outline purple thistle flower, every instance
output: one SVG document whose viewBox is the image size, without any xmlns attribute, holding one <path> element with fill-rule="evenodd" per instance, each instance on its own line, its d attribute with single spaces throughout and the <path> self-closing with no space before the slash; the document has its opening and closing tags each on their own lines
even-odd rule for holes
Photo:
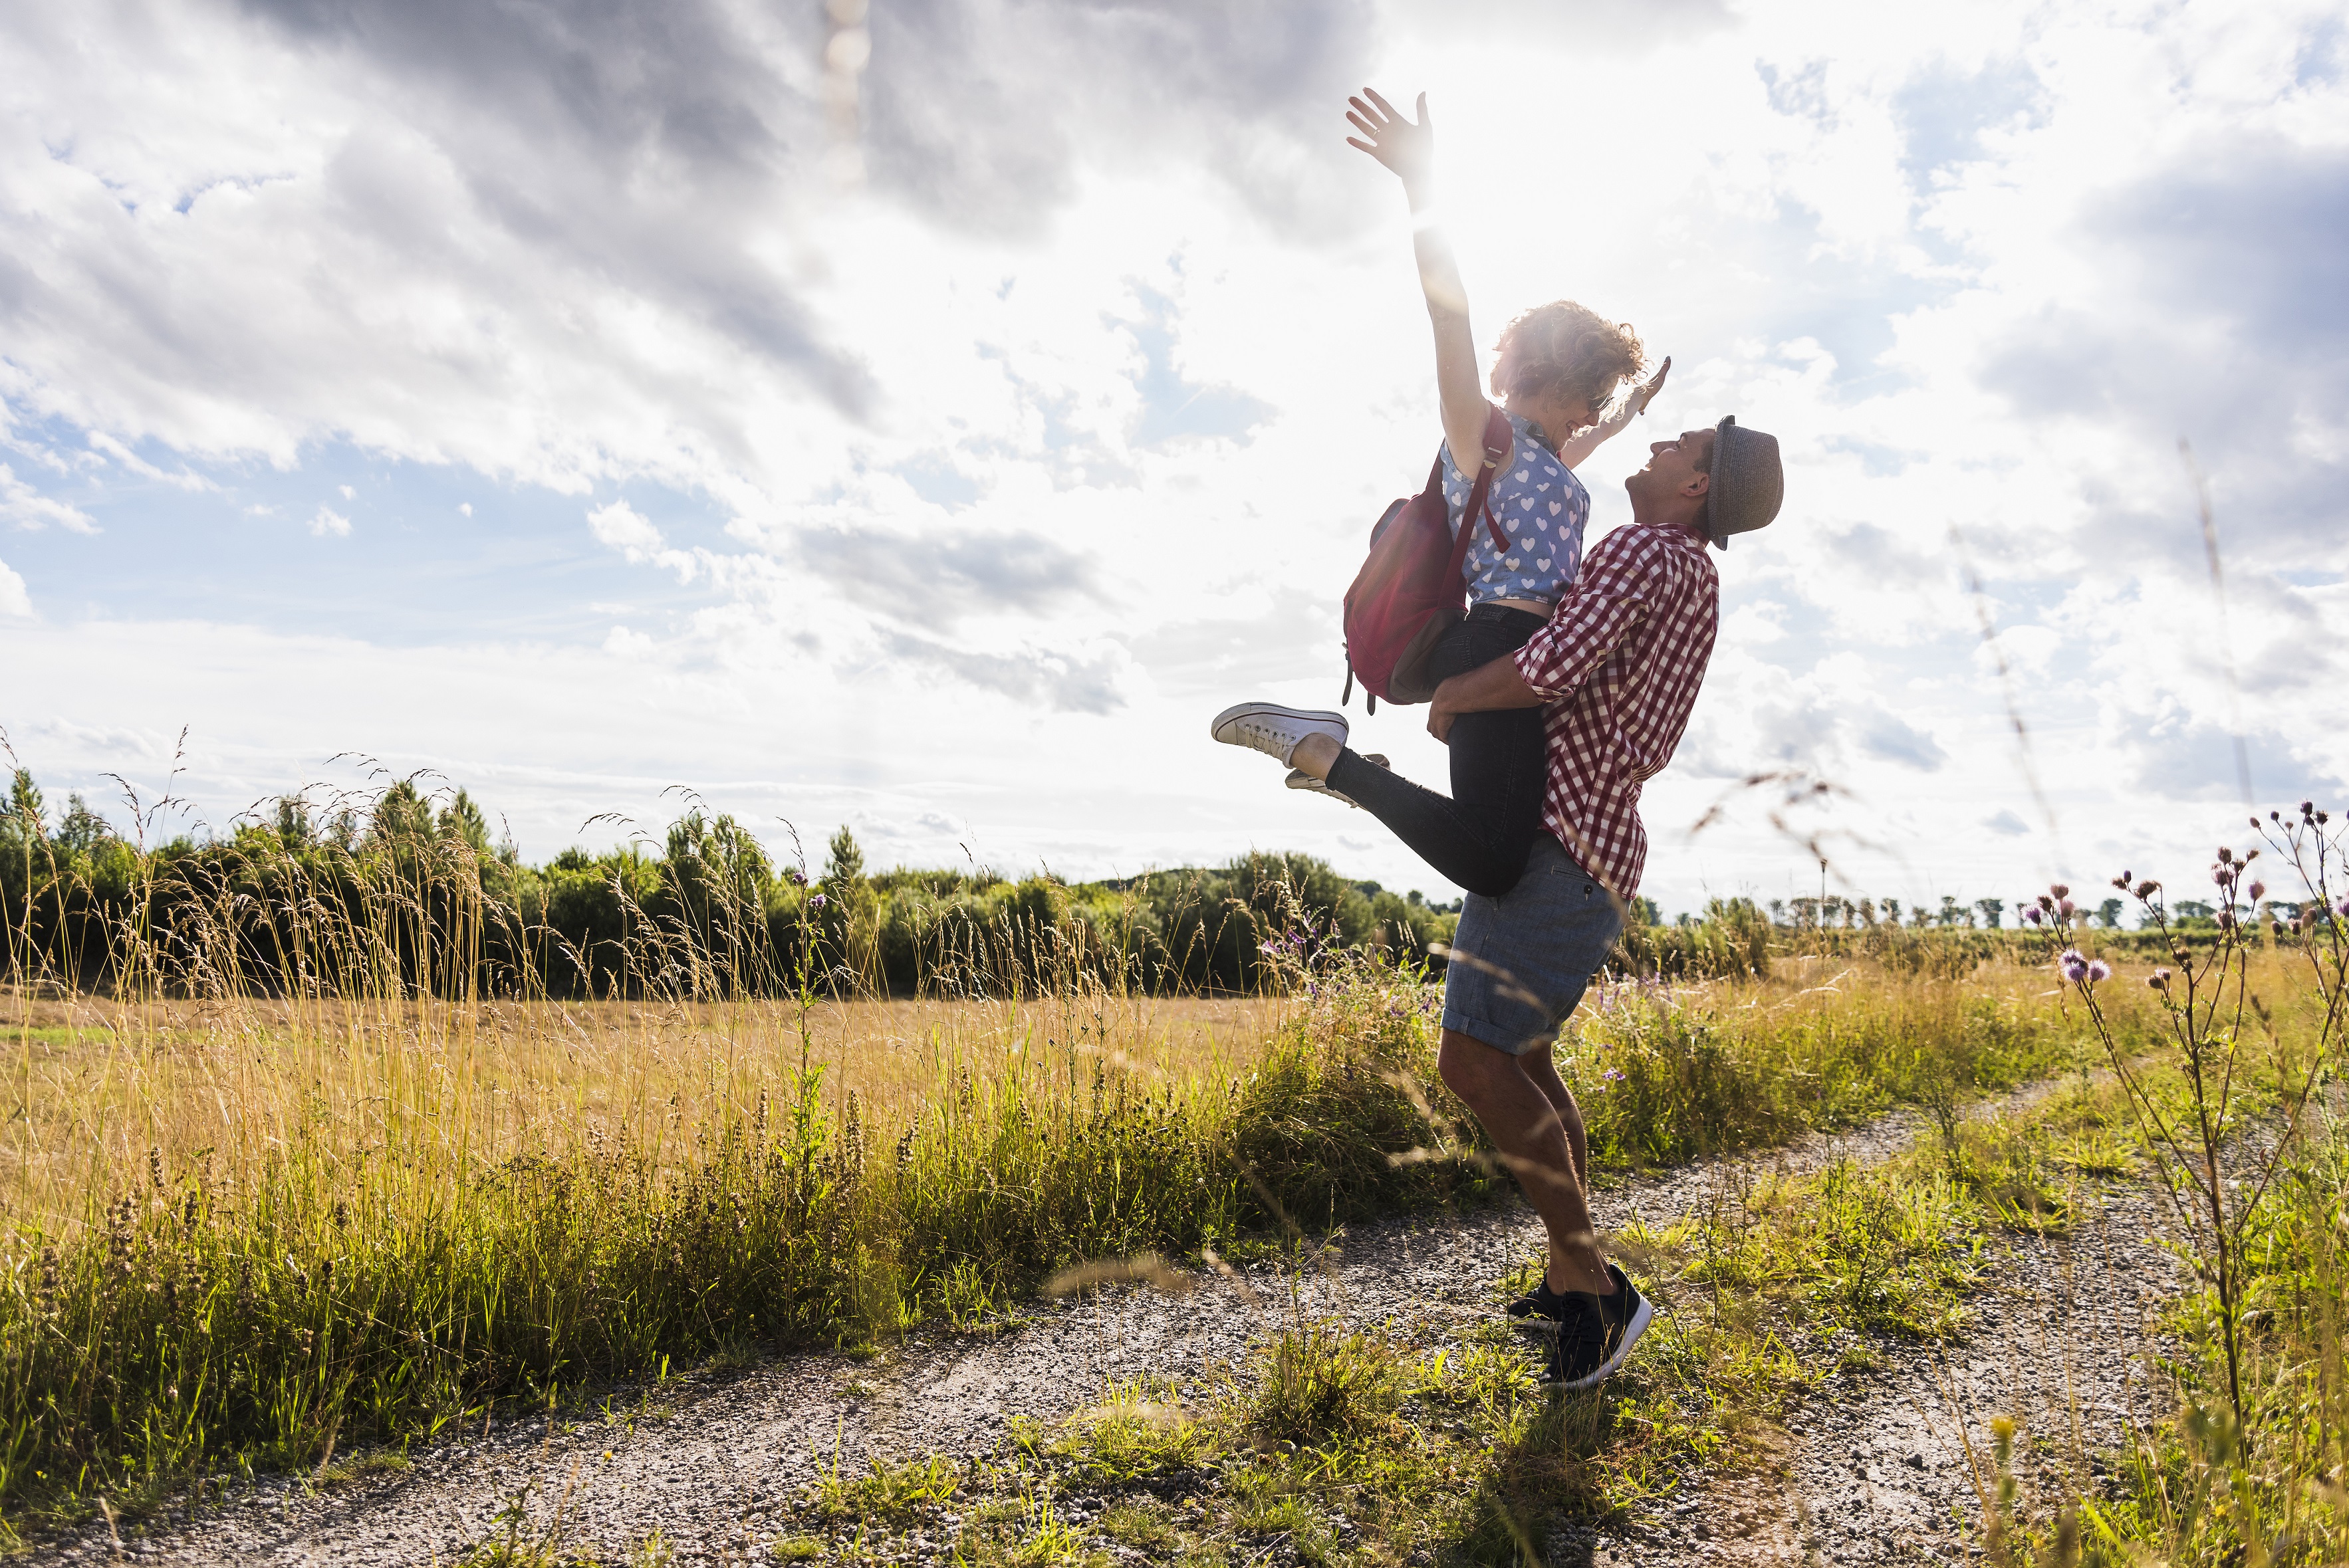
<svg viewBox="0 0 2349 1568">
<path fill-rule="evenodd" d="M 2110 965 L 2101 958 L 2090 960 L 2086 966 L 2086 978 L 2089 983 L 2099 982 L 2109 978 L 2112 973 Z"/>
<path fill-rule="evenodd" d="M 2044 917 L 2042 909 L 2035 905 L 2025 906 L 2023 912 L 2023 918 L 2028 924 L 2036 925 L 2042 923 Z"/>
<path fill-rule="evenodd" d="M 2262 882 L 2255 880 L 2250 883 L 2247 892 L 2248 898 L 2256 904 L 2264 895 L 2266 889 Z"/>
<path fill-rule="evenodd" d="M 810 895 L 807 901 L 808 907 L 819 909 L 824 907 L 829 902 L 827 895 L 821 892 L 817 892 Z"/>
<path fill-rule="evenodd" d="M 2074 984 L 2082 984 L 2088 978 L 2090 971 L 2089 960 L 2075 949 L 2067 949 L 2056 959 L 2057 966 L 2064 980 Z"/>
<path fill-rule="evenodd" d="M 2223 887 L 2231 881 L 2234 874 L 2230 867 L 2221 864 L 2212 868 L 2213 882 Z"/>
<path fill-rule="evenodd" d="M 2067 898 L 2060 899 L 2057 905 L 2057 914 L 2067 921 L 2075 913 L 2075 904 Z"/>
<path fill-rule="evenodd" d="M 2344 919 L 2349 919 L 2349 896 L 2345 896 L 2337 901 L 2333 910 L 2336 914 Z"/>
</svg>

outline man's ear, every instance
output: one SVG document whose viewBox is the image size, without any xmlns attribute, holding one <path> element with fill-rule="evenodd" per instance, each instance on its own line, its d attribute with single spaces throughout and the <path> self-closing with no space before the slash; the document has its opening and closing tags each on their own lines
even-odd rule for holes
<svg viewBox="0 0 2349 1568">
<path fill-rule="evenodd" d="M 1683 485 L 1680 493 L 1690 499 L 1697 499 L 1709 493 L 1710 473 L 1700 471 L 1693 474 L 1688 482 Z"/>
</svg>

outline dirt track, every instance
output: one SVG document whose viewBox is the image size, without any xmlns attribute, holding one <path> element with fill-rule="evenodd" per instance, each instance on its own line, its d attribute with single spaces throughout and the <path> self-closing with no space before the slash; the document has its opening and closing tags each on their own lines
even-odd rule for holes
<svg viewBox="0 0 2349 1568">
<path fill-rule="evenodd" d="M 860 1474 L 873 1457 L 991 1452 L 1016 1414 L 1050 1420 L 1089 1403 L 1111 1378 L 1192 1377 L 1242 1355 L 1297 1288 L 1306 1310 L 1440 1330 L 1489 1315 L 1494 1280 L 1534 1248 L 1539 1227 L 1520 1205 L 1473 1216 L 1354 1227 L 1325 1268 L 1294 1279 L 1269 1264 L 1247 1273 L 1257 1296 L 1214 1278 L 1182 1298 L 1127 1288 L 1040 1310 L 997 1336 L 922 1336 L 874 1360 L 801 1355 L 734 1373 L 694 1375 L 644 1400 L 613 1400 L 609 1416 L 527 1420 L 420 1453 L 407 1472 L 326 1491 L 276 1478 L 213 1507 L 169 1509 L 123 1536 L 123 1554 L 135 1562 L 203 1564 L 447 1564 L 520 1521 L 524 1542 L 559 1526 L 565 1549 L 616 1560 L 657 1531 L 682 1562 L 763 1561 L 785 1505 L 832 1466 Z M 2172 1288 L 2169 1260 L 2144 1240 L 2151 1214 L 2124 1191 L 2066 1239 L 2007 1238 L 1966 1344 L 1946 1352 L 1887 1342 L 1873 1372 L 1840 1375 L 1792 1421 L 1785 1481 L 1685 1500 L 1673 1513 L 1604 1535 L 1575 1528 L 1550 1542 L 1553 1563 L 1911 1562 L 1962 1556 L 1967 1524 L 1980 1516 L 1957 1414 L 1983 1456 L 1992 1415 L 2018 1414 L 2027 1435 L 2055 1439 L 2023 1473 L 2053 1476 L 2071 1449 L 2075 1411 L 2083 1450 L 2111 1446 L 2148 1407 L 2142 1329 L 2152 1299 Z M 1599 1194 L 1599 1223 L 1661 1222 L 1701 1202 L 1730 1166 L 1696 1166 Z M 1749 1168 L 1814 1170 L 1839 1154 L 1873 1159 L 1902 1146 L 1915 1124 L 1897 1115 L 1837 1138 L 1815 1138 L 1749 1163 Z M 36 1549 L 40 1561 L 110 1561 L 118 1550 L 102 1523 Z"/>
</svg>

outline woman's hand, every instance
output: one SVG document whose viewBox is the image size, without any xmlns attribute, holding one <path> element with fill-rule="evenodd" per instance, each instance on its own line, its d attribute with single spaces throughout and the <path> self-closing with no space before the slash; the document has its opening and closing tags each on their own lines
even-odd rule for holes
<svg viewBox="0 0 2349 1568">
<path fill-rule="evenodd" d="M 1361 96 L 1350 98 L 1347 119 L 1363 136 L 1347 138 L 1348 144 L 1368 153 L 1401 178 L 1408 191 L 1417 194 L 1432 183 L 1435 139 L 1423 92 L 1417 97 L 1416 121 L 1404 119 L 1376 90 L 1366 88 Z"/>
<path fill-rule="evenodd" d="M 1629 412 L 1635 415 L 1642 414 L 1664 384 L 1671 365 L 1671 359 L 1668 355 L 1651 378 L 1635 389 L 1628 400 Z"/>
</svg>

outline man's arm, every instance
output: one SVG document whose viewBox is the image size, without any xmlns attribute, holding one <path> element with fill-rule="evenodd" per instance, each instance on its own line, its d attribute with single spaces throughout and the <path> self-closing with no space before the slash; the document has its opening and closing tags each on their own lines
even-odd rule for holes
<svg viewBox="0 0 2349 1568">
<path fill-rule="evenodd" d="M 1433 696 L 1427 728 L 1435 738 L 1447 744 L 1454 718 L 1460 713 L 1539 707 L 1544 699 L 1526 684 L 1512 655 L 1505 655 L 1475 669 L 1449 678 L 1440 684 Z"/>
<path fill-rule="evenodd" d="M 1630 539 L 1638 531 L 1621 531 L 1603 540 L 1586 562 L 1573 592 L 1522 650 L 1442 683 L 1432 698 L 1429 732 L 1447 743 L 1453 719 L 1460 713 L 1540 706 L 1568 696 L 1601 665 L 1646 615 L 1650 575 L 1658 565 L 1656 552 L 1668 547 L 1652 539 Z"/>
</svg>

